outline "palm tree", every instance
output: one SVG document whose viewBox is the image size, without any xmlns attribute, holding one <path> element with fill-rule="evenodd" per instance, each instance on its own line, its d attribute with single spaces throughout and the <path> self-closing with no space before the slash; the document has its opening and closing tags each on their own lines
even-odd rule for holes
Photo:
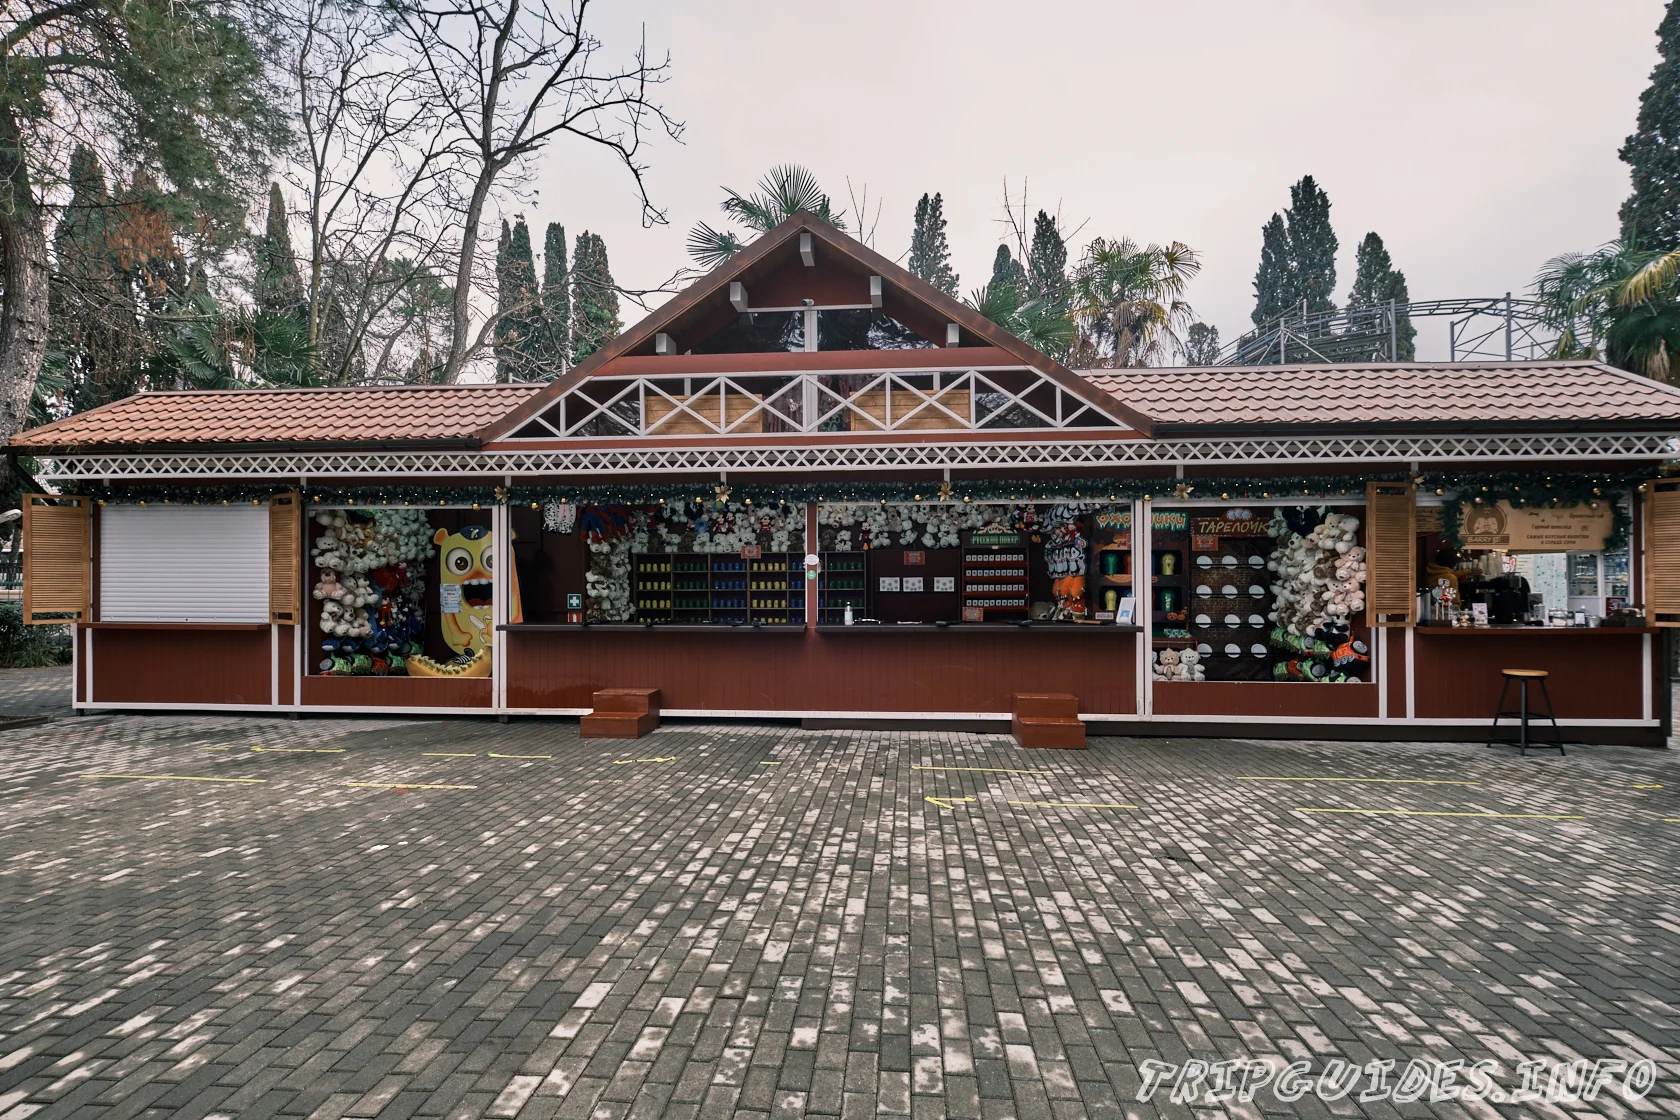
<svg viewBox="0 0 1680 1120">
<path fill-rule="evenodd" d="M 1673 354 L 1680 342 L 1680 250 L 1666 253 L 1640 249 L 1636 241 L 1612 241 L 1591 254 L 1570 253 L 1549 260 L 1536 277 L 1533 292 L 1544 308 L 1543 319 L 1560 332 L 1553 356 L 1571 358 L 1603 356 L 1612 365 L 1659 380 L 1670 380 Z"/>
<path fill-rule="evenodd" d="M 1120 368 L 1145 366 L 1166 355 L 1179 353 L 1185 348 L 1180 332 L 1194 320 L 1193 311 L 1183 297 L 1188 282 L 1201 268 L 1198 253 L 1178 241 L 1164 247 L 1152 244 L 1141 248 L 1127 237 L 1113 242 L 1099 237 L 1091 242 L 1073 273 L 1072 315 L 1076 337 L 1070 361 L 1079 368 Z"/>
<path fill-rule="evenodd" d="M 227 311 L 207 293 L 201 290 L 193 293 L 179 310 L 176 330 L 164 340 L 164 366 L 173 366 L 172 372 L 183 387 L 197 389 L 238 389 L 264 387 L 295 387 L 320 385 L 316 370 L 316 351 L 307 338 L 307 327 L 293 316 L 239 306 Z"/>
<path fill-rule="evenodd" d="M 1040 352 L 1058 360 L 1066 355 L 1074 339 L 1075 332 L 1073 320 L 1059 312 L 1043 299 L 1026 297 L 1019 286 L 1004 282 L 994 282 L 974 290 L 965 302 L 972 309 Z"/>
<path fill-rule="evenodd" d="M 789 164 L 773 168 L 760 179 L 756 193 L 745 195 L 731 188 L 724 188 L 727 196 L 720 206 L 722 210 L 750 232 L 745 236 L 730 229 L 717 230 L 704 222 L 697 223 L 689 234 L 688 248 L 691 255 L 703 268 L 711 268 L 735 255 L 752 240 L 752 235 L 766 232 L 799 211 L 807 211 L 838 229 L 845 230 L 844 212 L 834 210 L 829 196 L 821 188 L 812 172 L 801 165 Z"/>
</svg>

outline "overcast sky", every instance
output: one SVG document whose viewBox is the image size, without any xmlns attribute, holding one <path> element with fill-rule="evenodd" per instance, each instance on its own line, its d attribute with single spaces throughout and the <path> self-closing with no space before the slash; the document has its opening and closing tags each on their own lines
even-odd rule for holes
<svg viewBox="0 0 1680 1120">
<path fill-rule="evenodd" d="M 671 224 L 644 231 L 626 175 L 576 143 L 556 145 L 543 161 L 526 217 L 602 233 L 620 284 L 651 285 L 682 264 L 686 231 L 697 220 L 717 221 L 721 183 L 746 190 L 774 163 L 803 162 L 847 209 L 847 179 L 883 204 L 874 247 L 898 259 L 907 247 L 913 208 L 922 191 L 942 191 L 963 293 L 985 282 L 1002 234 L 1004 180 L 1091 236 L 1185 242 L 1202 253 L 1204 268 L 1189 294 L 1196 311 L 1228 340 L 1248 326 L 1262 222 L 1288 203 L 1288 184 L 1310 172 L 1328 192 L 1339 239 L 1338 303 L 1353 279 L 1355 246 L 1369 229 L 1381 233 L 1415 300 L 1523 291 L 1546 258 L 1610 240 L 1630 180 L 1615 152 L 1631 129 L 1655 56 L 1662 0 L 1420 0 L 1399 4 L 1335 0 L 1177 0 L 1169 4 L 1128 0 L 858 0 L 831 6 L 750 0 L 613 0 L 596 24 L 609 55 L 631 46 L 644 21 L 650 47 L 673 56 L 663 104 L 687 125 L 683 142 L 649 145 L 650 188 Z M 1421 324 L 1424 356 L 1435 357 L 1437 329 Z"/>
</svg>

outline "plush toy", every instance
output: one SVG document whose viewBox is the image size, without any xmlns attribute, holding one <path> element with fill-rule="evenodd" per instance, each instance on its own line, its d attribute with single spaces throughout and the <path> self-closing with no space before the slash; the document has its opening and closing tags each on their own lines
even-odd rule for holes
<svg viewBox="0 0 1680 1120">
<path fill-rule="evenodd" d="M 1179 653 L 1179 662 L 1175 679 L 1186 681 L 1202 681 L 1206 679 L 1205 670 L 1201 664 L 1200 654 L 1194 649 L 1186 649 Z"/>
<path fill-rule="evenodd" d="M 1170 648 L 1157 651 L 1154 671 L 1155 679 L 1169 681 L 1178 679 L 1177 673 L 1181 658 L 1179 651 Z"/>
</svg>

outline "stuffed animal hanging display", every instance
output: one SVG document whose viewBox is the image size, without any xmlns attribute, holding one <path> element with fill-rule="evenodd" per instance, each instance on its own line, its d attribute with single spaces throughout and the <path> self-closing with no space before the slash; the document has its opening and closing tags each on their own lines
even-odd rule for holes
<svg viewBox="0 0 1680 1120">
<path fill-rule="evenodd" d="M 1081 504 L 1059 504 L 1051 508 L 1043 523 L 1044 558 L 1052 583 L 1052 592 L 1056 602 L 1053 617 L 1060 619 L 1083 618 L 1087 612 L 1085 593 L 1089 554 L 1088 543 L 1081 530 L 1082 520 L 1086 507 Z"/>
<path fill-rule="evenodd" d="M 1278 509 L 1268 526 L 1268 535 L 1276 542 L 1266 565 L 1274 573 L 1271 645 L 1285 656 L 1272 666 L 1275 680 L 1342 681 L 1357 680 L 1360 666 L 1370 660 L 1363 644 L 1350 641 L 1351 618 L 1365 609 L 1366 550 L 1356 543 L 1360 520 L 1353 515 L 1321 509 L 1315 523 L 1303 533 L 1291 527 L 1289 515 Z M 1304 507 L 1292 513 L 1297 519 L 1311 511 Z"/>
<path fill-rule="evenodd" d="M 321 626 L 324 635 L 317 667 L 323 675 L 406 675 L 411 658 L 420 652 L 424 618 L 421 597 L 425 583 L 418 565 L 429 549 L 427 516 L 420 510 L 351 511 L 339 509 L 319 511 L 314 519 L 323 529 L 312 550 L 312 564 L 318 575 L 311 595 L 322 603 Z"/>
</svg>

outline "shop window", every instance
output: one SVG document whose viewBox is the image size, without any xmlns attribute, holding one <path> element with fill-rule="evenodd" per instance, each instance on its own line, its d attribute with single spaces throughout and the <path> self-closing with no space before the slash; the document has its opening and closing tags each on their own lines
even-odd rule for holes
<svg viewBox="0 0 1680 1120">
<path fill-rule="evenodd" d="M 199 623 L 269 623 L 269 512 L 266 506 L 146 506 L 110 505 L 100 510 L 99 618 L 107 622 Z"/>
<path fill-rule="evenodd" d="M 802 311 L 750 312 L 741 314 L 711 336 L 692 347 L 694 354 L 728 354 L 796 352 L 806 350 L 806 331 L 805 316 Z"/>
<path fill-rule="evenodd" d="M 314 511 L 309 523 L 311 673 L 340 676 L 491 677 L 494 623 L 495 543 L 488 511 L 453 509 L 332 509 Z M 517 577 L 509 579 L 510 618 L 521 617 Z"/>
<path fill-rule="evenodd" d="M 878 309 L 816 310 L 818 350 L 897 350 L 934 348 L 935 344 Z"/>
<path fill-rule="evenodd" d="M 1303 507 L 1157 508 L 1151 510 L 1149 591 L 1152 622 L 1153 671 L 1157 681 L 1213 681 L 1345 683 L 1369 680 L 1368 631 L 1364 624 L 1365 561 L 1361 507 Z"/>
</svg>

